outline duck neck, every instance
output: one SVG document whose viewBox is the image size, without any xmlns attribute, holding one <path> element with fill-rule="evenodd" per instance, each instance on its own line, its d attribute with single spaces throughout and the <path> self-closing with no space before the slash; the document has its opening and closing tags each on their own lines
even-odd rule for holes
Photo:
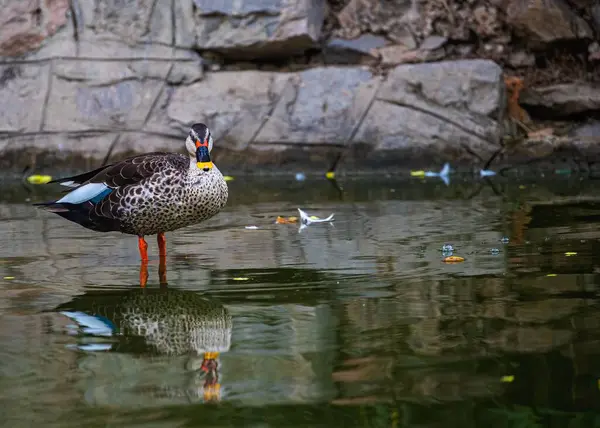
<svg viewBox="0 0 600 428">
<path fill-rule="evenodd" d="M 192 172 L 198 172 L 199 170 L 199 168 L 197 166 L 197 161 L 195 156 L 191 156 L 190 154 L 189 159 L 190 162 L 189 169 Z"/>
</svg>

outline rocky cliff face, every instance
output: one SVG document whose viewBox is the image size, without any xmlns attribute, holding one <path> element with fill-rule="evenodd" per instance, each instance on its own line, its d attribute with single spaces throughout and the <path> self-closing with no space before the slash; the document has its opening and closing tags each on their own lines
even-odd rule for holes
<svg viewBox="0 0 600 428">
<path fill-rule="evenodd" d="M 45 165 L 86 160 L 96 166 L 103 158 L 162 149 L 179 152 L 188 126 L 197 120 L 209 124 L 218 140 L 217 161 L 238 171 L 295 166 L 326 170 L 341 159 L 340 168 L 357 169 L 380 167 L 428 166 L 446 161 L 477 168 L 491 161 L 499 163 L 548 157 L 566 147 L 594 152 L 600 132 L 596 121 L 569 132 L 574 138 L 562 139 L 553 123 L 551 130 L 538 119 L 586 119 L 600 113 L 600 45 L 600 3 L 582 0 L 389 0 L 385 2 L 370 0 L 262 0 L 214 2 L 202 0 L 1 0 L 0 40 L 0 161 L 6 166 Z M 526 142 L 507 145 L 506 135 L 528 135 Z"/>
</svg>

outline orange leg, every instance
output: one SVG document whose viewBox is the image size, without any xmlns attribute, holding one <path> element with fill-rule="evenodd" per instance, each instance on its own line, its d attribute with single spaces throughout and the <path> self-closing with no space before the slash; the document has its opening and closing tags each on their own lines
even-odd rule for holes
<svg viewBox="0 0 600 428">
<path fill-rule="evenodd" d="M 148 273 L 148 261 L 146 260 L 147 261 L 142 260 L 141 262 L 140 269 L 140 287 L 144 288 L 146 286 L 149 274 Z"/>
<path fill-rule="evenodd" d="M 159 248 L 159 255 L 162 257 L 166 257 L 166 238 L 163 232 L 159 232 L 157 235 L 157 240 Z"/>
<path fill-rule="evenodd" d="M 145 240 L 143 236 L 139 236 L 138 238 L 138 242 L 139 250 L 142 262 L 143 261 L 148 261 L 148 256 L 147 251 L 148 245 Z"/>
<path fill-rule="evenodd" d="M 140 275 L 140 286 L 145 287 L 147 283 L 148 277 L 148 267 L 147 269 L 148 261 L 148 256 L 147 251 L 148 245 L 142 236 L 138 236 L 138 242 L 139 250 L 141 258 Z"/>
<path fill-rule="evenodd" d="M 167 285 L 166 272 L 166 238 L 164 232 L 157 233 L 157 240 L 159 248 L 159 280 L 161 285 Z"/>
<path fill-rule="evenodd" d="M 159 277 L 160 285 L 162 286 L 166 286 L 168 285 L 167 281 L 166 272 L 166 257 L 162 256 L 160 256 L 159 261 Z"/>
</svg>

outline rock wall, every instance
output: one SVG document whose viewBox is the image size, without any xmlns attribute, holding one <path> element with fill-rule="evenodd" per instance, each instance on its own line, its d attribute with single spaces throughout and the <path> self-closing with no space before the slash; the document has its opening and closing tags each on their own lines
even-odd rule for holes
<svg viewBox="0 0 600 428">
<path fill-rule="evenodd" d="M 80 168 L 133 153 L 161 150 L 180 151 L 189 124 L 202 120 L 212 129 L 218 143 L 214 156 L 219 164 L 238 172 L 299 167 L 326 171 L 334 164 L 345 170 L 426 166 L 446 162 L 478 168 L 492 160 L 497 163 L 544 158 L 565 148 L 555 139 L 539 138 L 515 148 L 505 145 L 506 134 L 514 131 L 507 105 L 513 98 L 529 111 L 526 128 L 530 134 L 538 128 L 535 115 L 545 118 L 585 117 L 600 113 L 599 61 L 600 5 L 592 1 L 536 0 L 443 1 L 439 0 L 329 0 L 254 0 L 242 2 L 216 2 L 200 0 L 0 0 L 3 12 L 0 27 L 0 163 L 4 168 L 30 166 L 42 168 L 67 164 Z M 576 149 L 595 147 L 600 130 L 592 121 L 570 135 L 589 138 Z M 523 91 L 515 95 L 505 89 L 506 75 L 519 77 Z M 571 73 L 560 73 L 557 60 Z"/>
</svg>

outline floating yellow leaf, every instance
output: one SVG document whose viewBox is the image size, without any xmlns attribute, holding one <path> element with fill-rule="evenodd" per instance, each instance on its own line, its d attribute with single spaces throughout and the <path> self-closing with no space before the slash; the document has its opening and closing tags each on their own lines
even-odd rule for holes
<svg viewBox="0 0 600 428">
<path fill-rule="evenodd" d="M 413 177 L 424 177 L 425 175 L 425 171 L 421 170 L 418 170 L 414 171 L 410 171 L 410 175 Z"/>
<path fill-rule="evenodd" d="M 555 277 L 558 275 L 556 274 L 550 273 L 552 274 L 548 274 L 545 276 L 550 277 Z"/>
<path fill-rule="evenodd" d="M 32 175 L 28 177 L 27 176 L 27 181 L 31 184 L 45 184 L 51 181 L 52 177 L 49 175 Z"/>
<path fill-rule="evenodd" d="M 526 186 L 525 185 L 521 185 L 520 184 L 519 189 L 522 190 L 526 189 Z"/>
<path fill-rule="evenodd" d="M 2 279 L 9 280 L 15 279 L 15 277 L 13 276 L 6 276 Z"/>
<path fill-rule="evenodd" d="M 465 259 L 463 257 L 457 256 L 447 256 L 449 257 L 445 257 L 443 260 L 444 263 L 457 263 L 464 262 Z"/>
<path fill-rule="evenodd" d="M 565 252 L 565 256 L 570 257 L 568 256 L 573 256 L 577 255 L 577 252 Z"/>
<path fill-rule="evenodd" d="M 235 281 L 245 281 L 250 279 L 247 277 L 236 277 L 232 279 Z"/>
<path fill-rule="evenodd" d="M 327 179 L 334 179 L 335 177 L 335 173 L 334 171 L 330 171 L 325 174 L 325 175 Z"/>
<path fill-rule="evenodd" d="M 284 217 L 278 216 L 275 223 L 278 224 L 291 224 L 299 222 L 297 217 L 290 217 L 286 218 Z"/>
<path fill-rule="evenodd" d="M 226 182 L 229 181 L 235 180 L 234 179 L 234 177 L 232 176 L 226 175 L 223 177 Z"/>
<path fill-rule="evenodd" d="M 501 377 L 501 382 L 508 383 L 510 383 L 514 381 L 514 375 L 506 375 Z"/>
</svg>

